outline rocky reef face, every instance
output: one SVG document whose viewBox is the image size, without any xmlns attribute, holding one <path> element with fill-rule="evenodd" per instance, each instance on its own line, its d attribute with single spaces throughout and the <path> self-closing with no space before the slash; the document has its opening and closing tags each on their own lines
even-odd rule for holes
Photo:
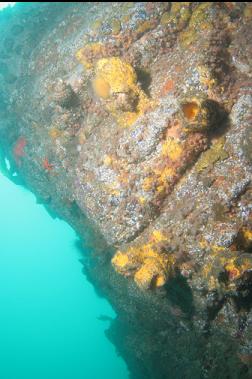
<svg viewBox="0 0 252 379">
<path fill-rule="evenodd" d="M 73 3 L 18 4 L 0 14 L 1 39 L 0 44 L 0 124 L 1 170 L 15 182 L 25 184 L 52 213 L 67 220 L 76 230 L 90 252 L 84 259 L 84 270 L 99 292 L 110 300 L 119 315 L 106 333 L 128 364 L 133 379 L 199 378 L 250 378 L 252 374 L 252 222 L 251 218 L 252 104 L 252 26 L 252 8 L 250 3 L 173 2 L 97 3 Z"/>
</svg>

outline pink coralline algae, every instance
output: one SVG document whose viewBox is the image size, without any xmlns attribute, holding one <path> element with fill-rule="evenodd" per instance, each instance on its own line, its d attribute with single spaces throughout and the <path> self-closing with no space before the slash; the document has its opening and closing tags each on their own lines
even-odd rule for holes
<svg viewBox="0 0 252 379">
<path fill-rule="evenodd" d="M 14 158 L 17 164 L 20 165 L 21 165 L 21 157 L 24 157 L 26 154 L 24 150 L 25 147 L 27 143 L 27 140 L 23 137 L 19 137 L 19 138 L 14 146 L 13 150 Z"/>
</svg>

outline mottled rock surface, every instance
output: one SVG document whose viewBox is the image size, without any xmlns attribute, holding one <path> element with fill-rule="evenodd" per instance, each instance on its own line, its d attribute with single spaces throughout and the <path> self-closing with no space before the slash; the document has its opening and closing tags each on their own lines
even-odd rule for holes
<svg viewBox="0 0 252 379">
<path fill-rule="evenodd" d="M 30 3 L 6 10 L 0 14 L 0 128 L 0 169 L 14 181 L 31 189 L 52 214 L 66 219 L 75 229 L 90 252 L 84 259 L 84 270 L 99 292 L 110 300 L 119 315 L 108 331 L 108 335 L 128 364 L 133 379 L 204 378 L 251 378 L 252 374 L 252 230 L 251 226 L 252 98 L 252 8 L 250 3 L 173 2 L 99 3 Z"/>
</svg>

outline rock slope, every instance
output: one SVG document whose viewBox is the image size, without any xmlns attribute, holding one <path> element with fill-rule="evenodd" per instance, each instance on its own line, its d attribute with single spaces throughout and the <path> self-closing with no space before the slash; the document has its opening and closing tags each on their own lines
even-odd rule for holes
<svg viewBox="0 0 252 379">
<path fill-rule="evenodd" d="M 84 270 L 99 292 L 110 300 L 118 313 L 107 334 L 128 363 L 133 379 L 190 378 L 250 378 L 252 374 L 252 328 L 252 222 L 251 217 L 252 85 L 252 8 L 250 3 L 175 2 L 95 3 L 45 3 L 31 3 L 6 10 L 0 14 L 0 116 L 0 169 L 16 183 L 25 184 L 54 216 L 62 217 L 74 227 L 83 241 L 80 249 L 91 251 L 83 258 Z"/>
</svg>

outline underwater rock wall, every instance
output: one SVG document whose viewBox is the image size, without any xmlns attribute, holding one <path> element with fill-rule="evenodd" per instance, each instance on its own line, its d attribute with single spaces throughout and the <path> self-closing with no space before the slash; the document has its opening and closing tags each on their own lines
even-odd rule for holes
<svg viewBox="0 0 252 379">
<path fill-rule="evenodd" d="M 252 9 L 250 3 L 173 2 L 99 3 L 70 3 L 18 4 L 0 14 L 0 86 L 1 90 L 0 125 L 1 169 L 12 179 L 29 187 L 51 213 L 67 220 L 92 250 L 85 260 L 84 270 L 101 294 L 109 299 L 119 314 L 108 331 L 108 336 L 128 363 L 133 379 L 190 378 L 251 378 L 252 263 L 251 194 L 252 47 Z"/>
</svg>

